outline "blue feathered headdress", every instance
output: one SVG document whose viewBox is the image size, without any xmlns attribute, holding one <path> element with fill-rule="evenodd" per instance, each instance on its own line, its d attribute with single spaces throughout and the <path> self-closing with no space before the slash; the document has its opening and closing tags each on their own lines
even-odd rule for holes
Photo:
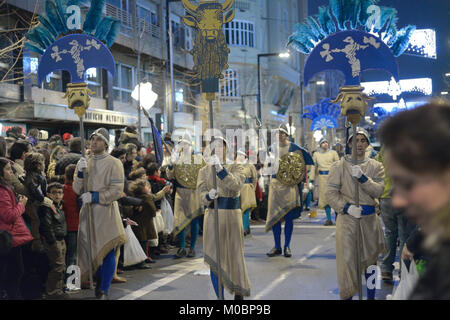
<svg viewBox="0 0 450 320">
<path fill-rule="evenodd" d="M 392 51 L 394 56 L 397 57 L 404 53 L 408 46 L 411 36 L 417 27 L 410 25 L 398 30 L 396 25 L 397 21 L 397 9 L 383 6 L 370 7 L 376 4 L 379 0 L 329 0 L 329 5 L 319 7 L 319 12 L 315 15 L 307 17 L 303 23 L 299 23 L 295 25 L 295 30 L 288 40 L 288 45 L 305 54 L 309 54 L 315 46 L 318 43 L 329 35 L 339 31 L 350 30 L 356 29 L 377 35 Z M 374 19 L 376 14 L 380 19 Z"/>
<path fill-rule="evenodd" d="M 25 35 L 28 40 L 24 45 L 30 50 L 42 55 L 48 46 L 49 46 L 60 37 L 68 34 L 70 30 L 66 27 L 66 22 L 69 16 L 66 12 L 68 7 L 72 5 L 79 5 L 80 0 L 46 0 L 45 5 L 45 12 L 39 18 L 40 24 L 33 28 Z M 102 17 L 102 13 L 106 0 L 93 0 L 83 25 L 84 34 L 85 33 L 95 37 L 99 40 L 104 41 L 108 47 L 112 46 L 115 40 L 120 25 L 120 21 L 111 17 Z"/>
</svg>

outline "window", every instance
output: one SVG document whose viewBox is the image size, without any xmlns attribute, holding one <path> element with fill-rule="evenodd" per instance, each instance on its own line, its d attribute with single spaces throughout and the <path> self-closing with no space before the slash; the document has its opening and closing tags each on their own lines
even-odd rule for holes
<svg viewBox="0 0 450 320">
<path fill-rule="evenodd" d="M 101 76 L 101 69 L 97 68 L 90 68 L 88 69 L 87 69 L 85 74 L 86 76 L 86 83 L 88 83 L 88 88 L 96 93 L 92 96 L 101 97 L 102 97 Z"/>
<path fill-rule="evenodd" d="M 226 97 L 235 97 L 239 96 L 238 76 L 238 72 L 236 70 L 228 69 L 224 71 L 224 78 L 220 80 L 220 92 L 221 96 Z"/>
<path fill-rule="evenodd" d="M 123 102 L 127 103 L 131 102 L 131 93 L 134 87 L 134 71 L 133 67 L 121 64 L 116 64 L 116 73 L 114 79 L 113 85 L 114 93 L 114 100 Z"/>
<path fill-rule="evenodd" d="M 229 45 L 244 46 L 254 48 L 255 46 L 255 31 L 254 24 L 246 21 L 235 20 L 228 23 L 224 26 L 226 40 Z"/>
<path fill-rule="evenodd" d="M 138 15 L 140 23 L 139 28 L 140 26 L 140 30 L 144 30 L 149 33 L 151 33 L 152 36 L 156 38 L 160 38 L 160 28 L 159 30 L 160 24 L 159 17 L 158 17 L 156 9 L 151 8 L 147 8 L 140 6 L 138 6 Z"/>
<path fill-rule="evenodd" d="M 181 20 L 179 16 L 173 15 L 171 13 L 170 18 L 171 22 L 172 36 L 174 47 L 179 48 L 185 48 L 186 46 L 186 39 L 185 41 L 186 36 L 186 32 L 181 23 Z"/>
</svg>

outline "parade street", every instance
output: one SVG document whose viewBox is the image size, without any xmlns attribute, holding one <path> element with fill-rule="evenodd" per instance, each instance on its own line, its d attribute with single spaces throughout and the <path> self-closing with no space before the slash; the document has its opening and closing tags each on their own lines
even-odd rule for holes
<svg viewBox="0 0 450 320">
<path fill-rule="evenodd" d="M 264 233 L 264 224 L 256 223 L 251 225 L 251 234 L 245 237 L 245 255 L 251 286 L 250 300 L 339 300 L 336 275 L 335 226 L 324 227 L 325 214 L 319 210 L 316 218 L 308 218 L 307 213 L 303 211 L 303 217 L 294 221 L 294 230 L 291 244 L 292 258 L 281 256 L 269 258 L 266 254 L 273 245 L 273 237 L 272 232 Z M 216 298 L 211 284 L 208 267 L 204 264 L 201 250 L 202 238 L 200 237 L 198 242 L 197 256 L 193 258 L 173 259 L 174 248 L 169 254 L 161 255 L 149 270 L 127 270 L 121 276 L 127 279 L 127 283 L 111 285 L 109 300 L 215 300 Z M 70 299 L 90 300 L 95 298 L 93 290 L 82 290 L 68 294 Z M 391 294 L 394 286 L 381 280 L 381 290 L 377 290 L 376 299 L 385 300 L 387 294 Z M 225 290 L 225 299 L 229 300 L 234 298 Z M 364 296 L 366 291 L 364 287 Z"/>
</svg>

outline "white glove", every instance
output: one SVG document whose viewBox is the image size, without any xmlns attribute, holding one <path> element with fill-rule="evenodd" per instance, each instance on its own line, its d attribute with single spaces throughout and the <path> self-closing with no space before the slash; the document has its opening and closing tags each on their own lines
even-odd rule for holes
<svg viewBox="0 0 450 320">
<path fill-rule="evenodd" d="M 177 162 L 179 158 L 179 156 L 177 152 L 173 151 L 170 158 L 170 162 L 173 166 L 173 164 L 177 163 Z"/>
<path fill-rule="evenodd" d="M 210 157 L 210 165 L 214 165 L 215 166 L 216 172 L 218 172 L 222 171 L 223 168 L 220 162 L 220 161 L 219 157 L 215 154 Z"/>
<path fill-rule="evenodd" d="M 309 186 L 309 190 L 313 190 L 314 188 L 314 184 L 310 182 L 309 181 L 308 188 Z"/>
<path fill-rule="evenodd" d="M 87 162 L 85 158 L 83 157 L 81 157 L 78 162 L 77 165 L 78 167 L 78 171 L 81 172 L 85 169 L 87 168 Z"/>
<path fill-rule="evenodd" d="M 216 189 L 211 189 L 208 194 L 209 198 L 212 200 L 216 199 L 218 198 L 218 194 Z"/>
<path fill-rule="evenodd" d="M 347 211 L 349 212 L 347 213 L 355 218 L 359 219 L 361 218 L 362 208 L 354 205 L 350 205 Z"/>
<path fill-rule="evenodd" d="M 311 189 L 309 189 L 305 187 L 302 191 L 303 194 L 308 194 L 310 190 Z"/>
<path fill-rule="evenodd" d="M 86 192 L 81 195 L 82 203 L 84 204 L 91 203 L 92 201 L 92 196 L 91 192 Z"/>
<path fill-rule="evenodd" d="M 351 175 L 357 179 L 358 179 L 363 175 L 363 171 L 362 171 L 360 166 L 358 165 L 353 165 L 351 168 Z"/>
</svg>

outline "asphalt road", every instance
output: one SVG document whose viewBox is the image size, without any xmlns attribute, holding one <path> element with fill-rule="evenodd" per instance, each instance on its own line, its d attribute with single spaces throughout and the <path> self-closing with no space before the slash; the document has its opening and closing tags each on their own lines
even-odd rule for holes
<svg viewBox="0 0 450 320">
<path fill-rule="evenodd" d="M 294 221 L 294 230 L 291 242 L 292 258 L 281 256 L 269 258 L 266 254 L 274 245 L 272 232 L 265 233 L 263 223 L 255 223 L 251 225 L 251 234 L 245 237 L 245 259 L 250 279 L 251 295 L 248 300 L 339 300 L 336 272 L 335 226 L 324 227 L 325 217 L 324 212 L 319 211 L 315 218 L 309 218 L 306 212 L 301 218 Z M 175 248 L 168 254 L 159 256 L 156 264 L 151 264 L 152 269 L 146 270 L 128 270 L 119 276 L 128 279 L 126 283 L 112 284 L 109 295 L 109 300 L 212 300 L 216 299 L 210 280 L 209 269 L 204 263 L 201 249 L 203 239 L 201 235 L 197 241 L 197 256 L 193 258 L 174 259 Z M 393 291 L 394 282 L 390 283 L 380 281 L 381 287 L 377 292 L 376 299 L 382 300 Z M 78 290 L 69 294 L 70 299 L 88 300 L 95 298 L 92 290 Z M 225 291 L 225 300 L 233 299 L 232 295 Z M 284 245 L 284 228 L 282 234 L 282 245 Z M 366 290 L 364 286 L 363 293 L 365 299 Z"/>
</svg>

